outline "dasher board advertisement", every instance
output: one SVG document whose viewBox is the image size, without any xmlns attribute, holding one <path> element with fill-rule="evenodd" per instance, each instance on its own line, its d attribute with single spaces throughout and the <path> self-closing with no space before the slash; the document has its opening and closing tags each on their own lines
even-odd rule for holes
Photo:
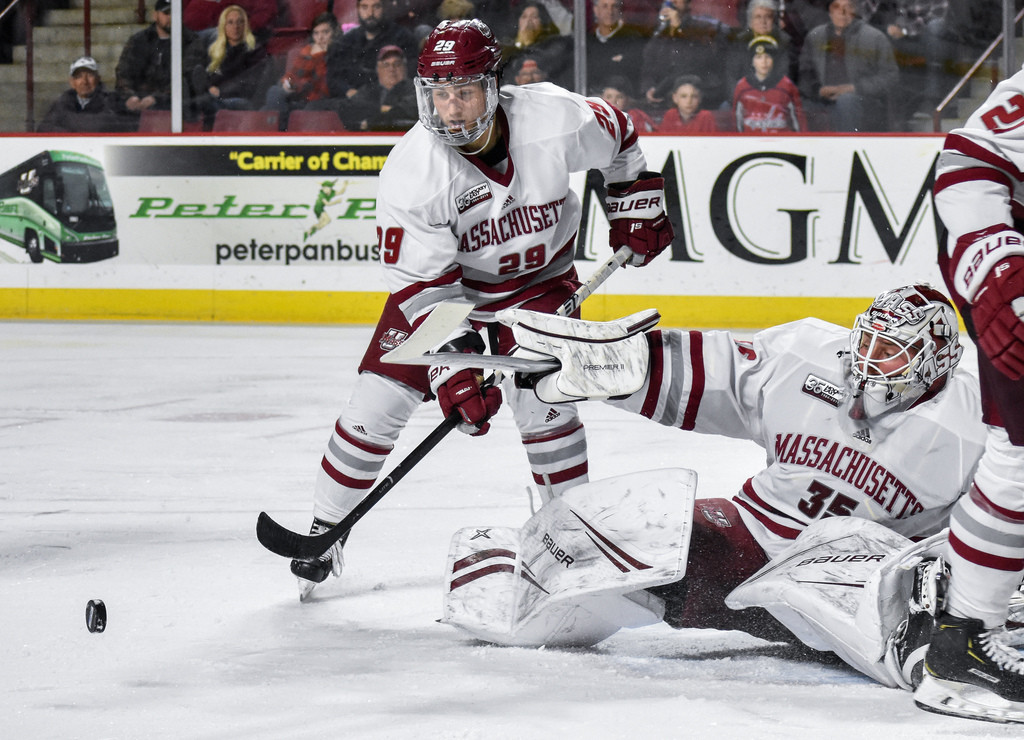
<svg viewBox="0 0 1024 740">
<path fill-rule="evenodd" d="M 375 222 L 378 174 L 397 137 L 386 135 L 339 137 L 65 137 L 59 155 L 88 162 L 95 179 L 79 219 L 108 217 L 110 229 L 91 227 L 95 246 L 69 223 L 50 224 L 36 249 L 26 247 L 26 233 L 11 233 L 0 209 L 0 289 L 264 290 L 378 294 L 383 291 Z M 942 284 L 935 264 L 937 226 L 931 196 L 934 162 L 943 142 L 939 136 L 645 137 L 640 138 L 650 169 L 663 171 L 676 240 L 652 269 L 628 269 L 607 282 L 601 293 L 634 298 L 704 296 L 748 298 L 864 298 L 895 284 L 924 281 Z M 585 207 L 576 254 L 581 276 L 609 254 L 601 177 L 576 172 L 571 185 Z M 0 171 L 8 172 L 49 151 L 50 138 L 5 138 Z M 529 227 L 521 219 L 506 218 L 475 225 L 472 237 L 498 247 L 511 230 Z M 78 197 L 70 174 L 52 205 Z"/>
</svg>

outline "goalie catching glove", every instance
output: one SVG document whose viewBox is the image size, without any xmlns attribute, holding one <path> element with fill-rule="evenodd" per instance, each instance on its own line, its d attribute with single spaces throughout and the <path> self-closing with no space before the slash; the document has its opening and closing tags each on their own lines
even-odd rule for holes
<svg viewBox="0 0 1024 740">
<path fill-rule="evenodd" d="M 456 427 L 461 431 L 476 437 L 486 434 L 490 426 L 488 420 L 498 411 L 502 399 L 500 389 L 489 385 L 484 387 L 482 369 L 472 368 L 453 368 L 443 365 L 432 365 L 429 370 L 430 387 L 437 399 L 446 419 L 456 410 L 464 420 Z M 438 352 L 457 352 L 475 354 L 482 354 L 485 348 L 482 339 L 476 333 L 463 335 L 438 348 Z"/>
<path fill-rule="evenodd" d="M 646 265 L 665 249 L 674 239 L 674 231 L 665 211 L 664 180 L 657 172 L 643 172 L 637 179 L 631 182 L 609 184 L 606 204 L 610 226 L 609 243 L 614 251 L 625 245 L 634 253 L 628 264 L 635 266 Z"/>
<path fill-rule="evenodd" d="M 612 322 L 590 322 L 520 309 L 505 309 L 496 314 L 497 320 L 511 328 L 518 345 L 512 356 L 543 359 L 554 358 L 560 362 L 560 368 L 547 374 L 517 375 L 516 380 L 519 387 L 532 387 L 538 398 L 545 403 L 562 403 L 590 399 L 603 399 L 627 396 L 642 388 L 647 376 L 649 361 L 649 347 L 644 333 L 660 321 L 660 314 L 652 308 Z"/>
<path fill-rule="evenodd" d="M 966 245 L 957 244 L 957 250 L 963 250 L 954 279 L 954 286 L 971 304 L 971 314 L 980 348 L 1000 372 L 1015 381 L 1024 376 L 1024 236 L 1002 224 L 962 237 L 960 241 L 973 240 Z"/>
</svg>

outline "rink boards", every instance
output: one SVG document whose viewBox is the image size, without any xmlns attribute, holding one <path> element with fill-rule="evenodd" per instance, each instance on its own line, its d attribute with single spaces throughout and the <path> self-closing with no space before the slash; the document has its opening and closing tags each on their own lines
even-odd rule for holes
<svg viewBox="0 0 1024 740">
<path fill-rule="evenodd" d="M 195 136 L 4 137 L 0 173 L 55 147 L 99 161 L 116 221 L 118 253 L 88 262 L 62 262 L 59 248 L 33 263 L 17 234 L 0 239 L 0 314 L 3 318 L 185 320 L 354 323 L 375 323 L 386 293 L 379 265 L 375 224 L 377 176 L 396 138 L 352 135 L 343 137 Z M 736 135 L 675 137 L 651 136 L 640 139 L 651 169 L 662 170 L 677 236 L 671 250 L 646 269 L 623 269 L 584 305 L 587 318 L 609 319 L 655 305 L 664 316 L 663 325 L 760 327 L 810 315 L 847 324 L 868 297 L 896 284 L 924 281 L 942 285 L 935 261 L 937 224 L 930 194 L 941 135 L 752 137 Z M 582 172 L 570 181 L 585 210 L 577 245 L 577 269 L 585 277 L 608 255 L 607 224 L 598 191 Z M 46 202 L 58 221 L 62 202 L 52 198 Z M 32 173 L 22 174 L 21 188 L 32 188 Z M 97 204 L 105 198 L 97 185 Z M 26 220 L 24 232 L 37 228 Z"/>
</svg>

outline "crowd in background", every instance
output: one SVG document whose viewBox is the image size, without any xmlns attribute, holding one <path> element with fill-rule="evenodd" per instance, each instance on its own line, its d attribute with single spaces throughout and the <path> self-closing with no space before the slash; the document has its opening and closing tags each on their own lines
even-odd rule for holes
<svg viewBox="0 0 1024 740">
<path fill-rule="evenodd" d="M 641 133 L 834 131 L 838 132 L 909 131 L 914 117 L 927 116 L 1002 29 L 1002 0 L 589 0 L 585 49 L 587 91 L 629 111 Z M 262 110 L 271 114 L 279 131 L 289 130 L 297 110 L 337 115 L 335 131 L 405 131 L 418 120 L 412 80 L 419 49 L 430 30 L 442 19 L 481 18 L 503 43 L 503 85 L 548 81 L 572 89 L 576 86 L 573 0 L 188 0 L 182 0 L 183 113 L 189 130 L 211 130 L 221 110 Z M 105 87 L 96 61 L 84 56 L 71 64 L 69 88 L 51 107 L 38 127 L 42 131 L 128 131 L 137 129 L 144 110 L 170 110 L 170 0 L 155 0 L 150 25 L 128 37 L 110 87 Z"/>
</svg>

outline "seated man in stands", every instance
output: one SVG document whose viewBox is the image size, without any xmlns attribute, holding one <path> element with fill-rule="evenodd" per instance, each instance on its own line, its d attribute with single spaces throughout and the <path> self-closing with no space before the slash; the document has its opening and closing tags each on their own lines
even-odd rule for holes
<svg viewBox="0 0 1024 740">
<path fill-rule="evenodd" d="M 799 61 L 799 88 L 805 107 L 817 109 L 828 117 L 830 130 L 848 132 L 889 130 L 888 111 L 889 99 L 898 82 L 899 76 L 891 44 L 886 35 L 859 18 L 858 0 L 831 0 L 829 7 L 829 22 L 811 30 L 804 43 Z"/>
<path fill-rule="evenodd" d="M 418 112 L 415 89 L 407 73 L 408 62 L 401 47 L 392 45 L 383 47 L 378 55 L 376 79 L 360 87 L 354 95 L 341 103 L 338 113 L 347 129 L 354 131 L 407 131 L 418 121 Z"/>
<path fill-rule="evenodd" d="M 136 119 L 124 115 L 124 108 L 118 96 L 105 90 L 101 81 L 98 64 L 92 57 L 84 56 L 74 61 L 70 66 L 70 88 L 62 93 L 54 102 L 37 128 L 39 132 L 93 133 L 100 132 L 120 132 L 134 130 L 137 125 Z"/>
<path fill-rule="evenodd" d="M 170 110 L 171 86 L 171 0 L 155 0 L 152 24 L 132 35 L 122 51 L 116 69 L 116 88 L 129 112 L 137 114 L 146 109 Z M 182 50 L 187 49 L 195 40 L 196 34 L 186 28 L 182 30 Z"/>
</svg>

